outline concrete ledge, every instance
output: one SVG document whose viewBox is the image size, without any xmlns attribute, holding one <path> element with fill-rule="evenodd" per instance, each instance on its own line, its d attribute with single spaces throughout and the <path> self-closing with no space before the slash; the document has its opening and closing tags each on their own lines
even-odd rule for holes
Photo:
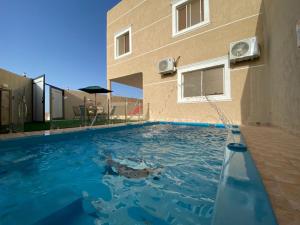
<svg viewBox="0 0 300 225">
<path fill-rule="evenodd" d="M 71 128 L 43 131 L 30 132 L 16 133 L 0 135 L 0 144 L 1 142 L 0 150 L 5 145 L 7 146 L 11 141 L 12 143 L 17 140 L 19 141 L 26 140 L 27 140 L 28 143 L 28 138 L 44 137 L 51 137 L 55 136 L 59 137 L 60 134 L 71 135 L 72 135 L 84 132 L 98 132 L 102 130 L 107 129 L 116 130 L 113 128 L 133 128 L 137 126 L 158 124 L 158 122 L 135 122 L 133 123 L 122 123 L 116 124 L 102 125 L 90 127 L 83 127 Z M 44 139 L 38 139 L 44 141 L 48 138 Z"/>
</svg>

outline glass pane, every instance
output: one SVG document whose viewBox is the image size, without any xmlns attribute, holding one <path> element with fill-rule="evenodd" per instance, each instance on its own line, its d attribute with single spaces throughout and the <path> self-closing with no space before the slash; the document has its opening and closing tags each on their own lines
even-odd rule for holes
<svg viewBox="0 0 300 225">
<path fill-rule="evenodd" d="M 63 92 L 62 90 L 51 87 L 50 90 L 50 94 L 51 98 L 50 100 L 51 104 L 50 111 L 51 119 L 61 119 L 64 117 L 63 112 Z"/>
<path fill-rule="evenodd" d="M 183 97 L 190 97 L 201 96 L 201 75 L 202 71 L 200 70 L 196 70 L 198 71 L 186 72 L 188 73 L 183 73 L 184 84 L 183 86 L 184 90 L 183 91 Z"/>
<path fill-rule="evenodd" d="M 129 32 L 128 31 L 125 35 L 124 33 L 125 43 L 125 53 L 128 53 L 130 48 L 129 36 Z"/>
<path fill-rule="evenodd" d="M 118 38 L 118 54 L 119 56 L 124 54 L 125 52 L 125 36 L 123 35 L 119 37 Z"/>
<path fill-rule="evenodd" d="M 200 0 L 192 0 L 190 4 L 191 6 L 191 24 L 192 26 L 196 24 L 200 23 L 200 13 L 201 7 Z"/>
<path fill-rule="evenodd" d="M 177 9 L 178 13 L 178 31 L 180 31 L 186 28 L 187 27 L 186 20 L 186 8 L 187 6 L 185 5 L 181 7 L 180 7 Z"/>
<path fill-rule="evenodd" d="M 187 27 L 190 27 L 191 25 L 191 4 L 189 4 L 191 3 L 187 4 Z"/>
<path fill-rule="evenodd" d="M 0 124 L 3 125 L 9 125 L 10 110 L 9 109 L 10 104 L 9 99 L 9 92 L 7 91 L 0 91 L 1 96 L 0 99 L 1 107 L 1 111 L 0 116 L 1 114 L 1 119 Z"/>
<path fill-rule="evenodd" d="M 223 66 L 221 67 L 217 67 L 204 70 L 203 71 L 203 82 L 202 80 L 203 95 L 219 95 L 224 94 L 223 85 L 223 76 L 224 68 Z"/>
<path fill-rule="evenodd" d="M 204 21 L 204 0 L 200 0 L 201 7 L 200 12 L 201 16 L 200 14 L 201 19 L 201 22 Z"/>
</svg>

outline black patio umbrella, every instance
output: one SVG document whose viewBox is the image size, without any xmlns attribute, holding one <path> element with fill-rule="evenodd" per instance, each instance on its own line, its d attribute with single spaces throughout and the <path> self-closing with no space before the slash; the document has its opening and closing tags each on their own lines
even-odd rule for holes
<svg viewBox="0 0 300 225">
<path fill-rule="evenodd" d="M 96 94 L 99 93 L 109 93 L 113 91 L 106 89 L 99 86 L 89 86 L 87 87 L 78 89 L 80 90 L 87 93 L 91 94 L 95 94 L 95 107 L 96 105 Z"/>
</svg>

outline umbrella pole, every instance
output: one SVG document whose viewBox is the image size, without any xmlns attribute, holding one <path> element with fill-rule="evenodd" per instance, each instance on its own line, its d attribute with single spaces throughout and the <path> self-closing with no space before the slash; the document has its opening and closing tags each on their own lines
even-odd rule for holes
<svg viewBox="0 0 300 225">
<path fill-rule="evenodd" d="M 96 92 L 95 95 L 95 108 L 97 104 L 96 103 Z"/>
</svg>

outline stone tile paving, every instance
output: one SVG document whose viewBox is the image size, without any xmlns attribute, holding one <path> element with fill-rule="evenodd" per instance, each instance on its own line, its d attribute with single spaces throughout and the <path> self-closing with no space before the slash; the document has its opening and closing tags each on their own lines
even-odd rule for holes
<svg viewBox="0 0 300 225">
<path fill-rule="evenodd" d="M 300 137 L 294 136 L 277 128 L 269 127 L 243 126 L 241 129 L 250 152 L 262 177 L 263 181 L 268 193 L 274 210 L 279 224 L 282 225 L 300 225 Z"/>
</svg>

